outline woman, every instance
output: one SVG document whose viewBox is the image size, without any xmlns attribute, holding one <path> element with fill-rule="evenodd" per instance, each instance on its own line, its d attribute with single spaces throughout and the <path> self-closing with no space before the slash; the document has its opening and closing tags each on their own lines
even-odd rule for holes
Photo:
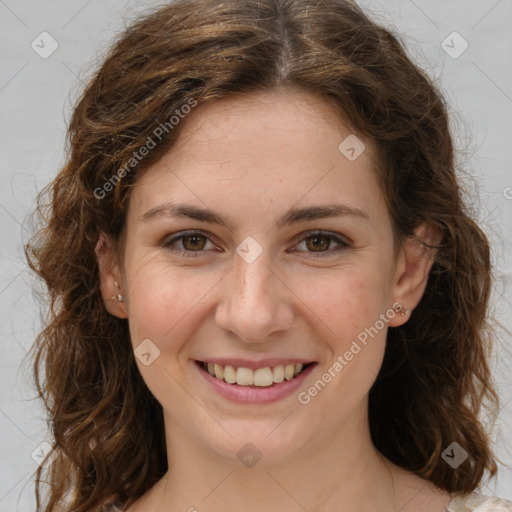
<svg viewBox="0 0 512 512">
<path fill-rule="evenodd" d="M 512 503 L 477 492 L 486 470 L 493 477 L 497 469 L 488 436 L 478 418 L 481 409 L 498 405 L 488 366 L 491 338 L 486 315 L 491 282 L 488 240 L 467 212 L 455 174 L 453 148 L 443 98 L 427 76 L 410 61 L 395 35 L 372 22 L 352 1 L 181 0 L 137 21 L 118 39 L 77 105 L 70 123 L 70 157 L 50 188 L 44 226 L 27 247 L 28 262 L 47 284 L 51 300 L 48 324 L 34 345 L 36 380 L 50 416 L 56 448 L 46 476 L 38 472 L 38 510 L 151 512 L 163 510 L 410 511 L 511 511 Z"/>
</svg>

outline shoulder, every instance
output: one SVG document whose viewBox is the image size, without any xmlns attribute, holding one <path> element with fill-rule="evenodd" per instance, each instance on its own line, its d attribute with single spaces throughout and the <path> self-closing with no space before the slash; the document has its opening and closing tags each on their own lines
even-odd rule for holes
<svg viewBox="0 0 512 512">
<path fill-rule="evenodd" d="M 512 512 L 512 502 L 506 499 L 484 495 L 476 491 L 463 494 L 453 494 L 450 502 L 447 508 L 447 512 Z"/>
</svg>

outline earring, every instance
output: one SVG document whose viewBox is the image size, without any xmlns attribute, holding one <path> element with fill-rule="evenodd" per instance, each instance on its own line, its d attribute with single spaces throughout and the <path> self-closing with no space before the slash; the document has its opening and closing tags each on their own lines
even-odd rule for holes
<svg viewBox="0 0 512 512">
<path fill-rule="evenodd" d="M 117 296 L 113 296 L 112 295 L 111 300 L 118 300 L 120 302 L 124 302 L 124 298 L 121 294 L 117 294 Z M 119 285 L 116 279 L 114 282 L 114 283 L 117 288 L 119 288 Z"/>
<path fill-rule="evenodd" d="M 400 313 L 401 316 L 406 316 L 411 313 L 411 311 L 407 309 L 404 310 L 404 307 L 400 304 L 398 304 L 393 308 L 396 313 Z"/>
</svg>

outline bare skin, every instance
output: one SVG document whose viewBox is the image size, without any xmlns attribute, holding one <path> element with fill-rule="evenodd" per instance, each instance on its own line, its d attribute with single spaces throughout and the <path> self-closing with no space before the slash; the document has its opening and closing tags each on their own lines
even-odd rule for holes
<svg viewBox="0 0 512 512">
<path fill-rule="evenodd" d="M 371 497 L 376 503 L 374 510 L 383 510 L 397 512 L 444 512 L 450 501 L 450 495 L 439 489 L 431 483 L 385 460 L 394 479 L 392 489 L 384 489 L 380 495 L 378 483 L 368 491 L 371 495 L 366 497 L 362 510 L 366 510 Z M 127 512 L 137 512 L 162 510 L 167 502 L 165 497 L 168 492 L 168 480 L 166 476 L 161 480 L 146 494 L 127 508 Z M 225 491 L 221 497 L 216 500 L 209 498 L 204 502 L 200 499 L 186 499 L 179 501 L 175 501 L 171 508 L 164 509 L 172 511 L 189 510 L 191 503 L 195 504 L 194 508 L 199 511 L 207 510 L 224 512 L 237 510 L 232 507 L 222 507 L 220 499 L 227 499 L 230 503 L 232 496 Z M 308 508 L 307 510 L 317 511 L 340 510 L 356 510 L 358 505 L 354 503 L 354 508 L 347 508 L 347 498 L 336 496 L 314 508 Z M 286 502 L 284 510 L 297 511 L 303 511 L 302 505 L 295 502 L 293 498 L 289 498 Z M 257 496 L 252 505 L 244 504 L 244 510 L 255 511 L 261 510 L 261 502 Z M 275 482 L 269 481 L 269 486 L 274 486 Z M 245 496 L 250 495 L 244 487 Z M 395 496 L 389 499 L 392 494 L 394 489 Z"/>
<path fill-rule="evenodd" d="M 410 314 L 389 314 L 395 303 L 412 312 L 423 294 L 433 259 L 417 244 L 409 241 L 395 254 L 391 221 L 373 170 L 374 157 L 370 140 L 359 157 L 352 162 L 337 147 L 351 133 L 315 95 L 288 90 L 220 101 L 199 108 L 189 116 L 177 146 L 140 176 L 129 203 L 123 260 L 115 261 L 112 242 L 98 251 L 102 290 L 109 313 L 129 320 L 131 340 L 135 349 L 145 339 L 158 347 L 159 355 L 150 366 L 137 362 L 147 386 L 163 406 L 170 470 L 152 489 L 128 507 L 129 512 L 177 511 L 224 512 L 237 510 L 256 511 L 443 512 L 451 499 L 447 493 L 386 460 L 371 442 L 368 420 L 368 394 L 382 364 L 387 330 L 410 320 Z M 238 403 L 218 394 L 195 364 L 216 357 L 260 361 L 266 357 L 299 358 L 316 364 L 295 392 L 269 403 Z M 365 328 L 373 325 L 386 312 L 386 322 L 365 346 L 308 403 L 298 401 L 298 392 L 306 393 L 325 374 Z M 291 209 L 335 204 L 351 207 L 351 214 L 298 221 L 294 224 L 278 226 L 277 220 Z M 169 202 L 208 209 L 226 218 L 228 226 L 154 211 Z M 249 264 L 235 250 L 249 236 L 261 247 L 261 254 Z M 236 455 L 250 442 L 262 457 L 253 467 L 246 467 Z M 435 243 L 437 232 L 423 224 L 416 233 L 428 243 Z M 169 240 L 183 231 L 195 231 L 187 240 Z M 317 238 L 312 245 L 312 230 L 340 239 Z M 124 303 L 110 300 L 121 291 Z"/>
</svg>

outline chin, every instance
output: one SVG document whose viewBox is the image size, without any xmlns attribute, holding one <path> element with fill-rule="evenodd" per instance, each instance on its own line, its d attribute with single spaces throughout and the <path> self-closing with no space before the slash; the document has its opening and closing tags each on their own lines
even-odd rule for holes
<svg viewBox="0 0 512 512">
<path fill-rule="evenodd" d="M 288 412 L 283 414 L 281 418 L 250 420 L 234 419 L 223 422 L 223 426 L 229 431 L 232 437 L 227 434 L 219 437 L 204 439 L 204 443 L 208 446 L 212 452 L 238 466 L 242 464 L 248 467 L 255 465 L 261 466 L 278 464 L 292 459 L 294 455 L 308 444 L 308 433 L 304 429 L 292 424 L 284 425 L 294 415 Z M 291 415 L 286 419 L 287 414 Z"/>
</svg>

